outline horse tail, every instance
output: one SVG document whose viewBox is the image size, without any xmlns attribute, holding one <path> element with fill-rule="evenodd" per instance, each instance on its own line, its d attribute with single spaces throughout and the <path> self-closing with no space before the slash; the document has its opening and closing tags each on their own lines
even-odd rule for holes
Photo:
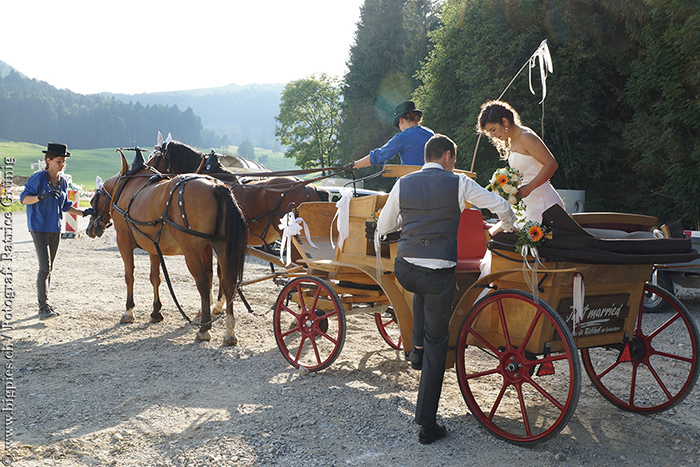
<svg viewBox="0 0 700 467">
<path fill-rule="evenodd" d="M 217 228 L 217 233 L 224 236 L 224 240 L 226 243 L 226 258 L 220 258 L 219 262 L 223 270 L 223 275 L 226 283 L 221 286 L 234 286 L 230 291 L 231 298 L 237 286 L 242 280 L 245 261 L 245 256 L 247 249 L 247 243 L 248 231 L 245 219 L 238 206 L 230 190 L 226 186 L 218 185 L 214 187 L 214 193 L 217 200 L 219 219 L 223 226 L 223 233 Z"/>
</svg>

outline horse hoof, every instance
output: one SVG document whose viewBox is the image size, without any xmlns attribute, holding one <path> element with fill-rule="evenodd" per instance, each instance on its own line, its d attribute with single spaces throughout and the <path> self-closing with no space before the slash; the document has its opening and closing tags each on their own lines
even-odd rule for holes
<svg viewBox="0 0 700 467">
<path fill-rule="evenodd" d="M 155 323 L 163 321 L 164 319 L 163 315 L 159 312 L 153 312 L 155 313 L 151 313 L 150 318 L 151 316 L 151 323 Z"/>
<path fill-rule="evenodd" d="M 232 346 L 237 344 L 238 342 L 238 340 L 236 336 L 234 335 L 232 336 L 228 336 L 224 337 L 223 341 L 223 345 L 226 346 Z"/>
<path fill-rule="evenodd" d="M 196 333 L 195 342 L 197 343 L 210 341 L 211 337 L 209 331 L 204 331 L 206 332 L 198 332 Z"/>
<path fill-rule="evenodd" d="M 133 314 L 125 314 L 127 313 L 123 314 L 120 320 L 120 324 L 131 324 L 135 322 L 135 320 Z"/>
<path fill-rule="evenodd" d="M 211 314 L 213 315 L 217 315 L 224 314 L 225 312 L 225 303 L 219 302 L 217 302 L 214 307 Z"/>
</svg>

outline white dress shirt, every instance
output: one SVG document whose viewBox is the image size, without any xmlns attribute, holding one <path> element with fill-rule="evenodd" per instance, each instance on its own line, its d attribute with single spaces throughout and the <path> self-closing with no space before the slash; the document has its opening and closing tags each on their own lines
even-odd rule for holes
<svg viewBox="0 0 700 467">
<path fill-rule="evenodd" d="M 459 188 L 458 192 L 460 211 L 464 210 L 467 202 L 481 209 L 486 209 L 498 215 L 506 231 L 512 231 L 515 220 L 515 216 L 508 202 L 499 196 L 486 190 L 464 174 L 458 172 L 459 179 Z M 382 210 L 377 223 L 377 232 L 381 237 L 401 229 L 402 221 L 400 213 L 399 198 L 401 182 L 399 177 L 390 193 L 385 205 Z M 435 269 L 447 268 L 455 266 L 455 262 L 440 259 L 428 258 L 407 258 L 405 260 L 415 265 Z M 433 168 L 444 169 L 439 163 L 429 162 L 424 164 L 421 170 Z"/>
</svg>

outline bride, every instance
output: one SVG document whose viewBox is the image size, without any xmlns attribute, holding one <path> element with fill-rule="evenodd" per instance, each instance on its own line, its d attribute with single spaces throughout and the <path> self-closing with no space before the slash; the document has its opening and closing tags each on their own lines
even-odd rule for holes
<svg viewBox="0 0 700 467">
<path fill-rule="evenodd" d="M 508 160 L 509 165 L 520 172 L 523 177 L 523 182 L 518 188 L 526 207 L 524 223 L 529 221 L 542 222 L 542 213 L 554 204 L 558 204 L 564 207 L 562 199 L 550 183 L 550 179 L 559 166 L 554 157 L 547 147 L 537 134 L 529 128 L 521 125 L 520 118 L 517 112 L 506 102 L 493 100 L 483 104 L 478 119 L 477 131 L 488 136 L 501 155 L 501 160 Z"/>
</svg>

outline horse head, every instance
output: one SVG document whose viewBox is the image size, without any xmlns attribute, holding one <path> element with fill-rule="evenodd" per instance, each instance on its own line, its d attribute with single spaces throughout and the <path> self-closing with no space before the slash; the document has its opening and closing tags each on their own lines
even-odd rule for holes
<svg viewBox="0 0 700 467">
<path fill-rule="evenodd" d="M 96 185 L 96 189 L 92 198 L 91 197 L 90 205 L 94 211 L 90 218 L 86 231 L 87 235 L 91 238 L 101 237 L 105 230 L 111 226 L 111 203 L 115 185 L 120 176 L 119 174 L 112 177 L 103 183 L 98 175 Z"/>
</svg>

